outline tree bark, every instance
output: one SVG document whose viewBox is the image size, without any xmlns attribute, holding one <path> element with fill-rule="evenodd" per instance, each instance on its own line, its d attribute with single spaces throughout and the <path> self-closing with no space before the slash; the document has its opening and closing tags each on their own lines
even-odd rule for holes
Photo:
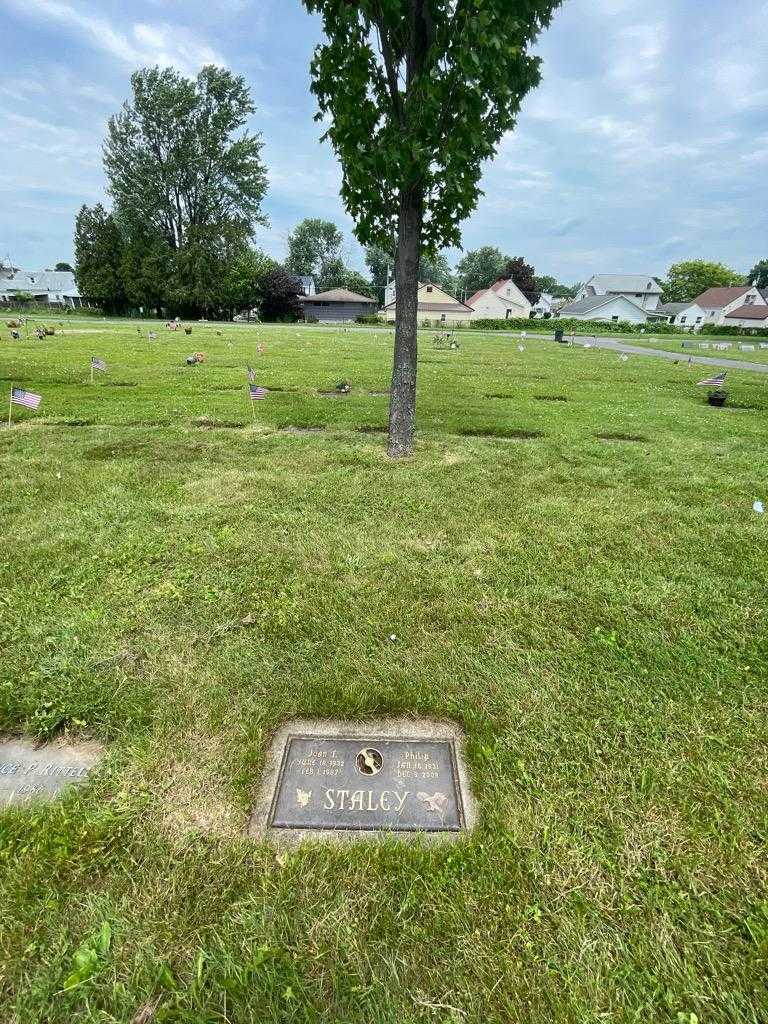
<svg viewBox="0 0 768 1024">
<path fill-rule="evenodd" d="M 417 321 L 418 273 L 421 244 L 423 209 L 423 197 L 417 188 L 402 196 L 400 206 L 397 247 L 395 256 L 396 322 L 393 368 L 390 397 L 388 454 L 392 458 L 409 457 L 413 452 L 415 428 L 417 368 Z"/>
</svg>

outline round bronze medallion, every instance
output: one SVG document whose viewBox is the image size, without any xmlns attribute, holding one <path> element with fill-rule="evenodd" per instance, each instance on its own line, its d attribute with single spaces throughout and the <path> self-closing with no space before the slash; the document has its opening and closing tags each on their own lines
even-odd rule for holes
<svg viewBox="0 0 768 1024">
<path fill-rule="evenodd" d="M 382 754 L 376 749 L 371 747 L 367 747 L 362 749 L 357 755 L 356 760 L 356 765 L 357 769 L 360 773 L 368 776 L 372 776 L 378 774 L 382 768 L 383 762 Z"/>
</svg>

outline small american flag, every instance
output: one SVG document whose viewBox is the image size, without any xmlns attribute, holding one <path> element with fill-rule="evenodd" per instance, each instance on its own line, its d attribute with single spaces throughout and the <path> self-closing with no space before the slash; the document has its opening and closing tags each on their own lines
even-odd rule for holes
<svg viewBox="0 0 768 1024">
<path fill-rule="evenodd" d="M 11 404 L 17 404 L 32 409 L 37 409 L 42 400 L 42 396 L 25 390 L 21 388 L 12 388 L 11 395 Z"/>
<path fill-rule="evenodd" d="M 251 384 L 255 383 L 256 374 L 254 369 L 248 365 L 247 370 L 248 379 Z"/>
<path fill-rule="evenodd" d="M 720 374 L 703 380 L 698 382 L 697 386 L 721 387 L 724 383 L 727 371 Z"/>
<path fill-rule="evenodd" d="M 252 383 L 249 387 L 249 393 L 251 401 L 262 400 L 268 396 L 268 390 Z"/>
<path fill-rule="evenodd" d="M 91 366 L 94 370 L 105 371 L 107 370 L 107 366 L 106 362 L 94 356 L 91 359 Z"/>
</svg>

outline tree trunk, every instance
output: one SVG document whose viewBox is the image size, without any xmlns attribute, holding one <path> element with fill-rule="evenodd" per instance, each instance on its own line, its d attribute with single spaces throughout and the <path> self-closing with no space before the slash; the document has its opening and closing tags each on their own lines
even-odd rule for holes
<svg viewBox="0 0 768 1024">
<path fill-rule="evenodd" d="M 423 197 L 417 189 L 402 196 L 400 205 L 397 248 L 395 257 L 396 309 L 396 322 L 394 356 L 390 398 L 388 455 L 392 458 L 409 457 L 413 452 L 415 427 L 417 364 L 417 319 L 418 273 L 421 244 L 423 209 Z"/>
</svg>

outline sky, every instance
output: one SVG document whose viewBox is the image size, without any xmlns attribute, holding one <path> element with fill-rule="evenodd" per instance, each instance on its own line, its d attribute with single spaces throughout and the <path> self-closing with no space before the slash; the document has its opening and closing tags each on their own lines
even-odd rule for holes
<svg viewBox="0 0 768 1024">
<path fill-rule="evenodd" d="M 497 156 L 483 171 L 484 196 L 462 230 L 465 251 L 493 244 L 507 254 L 524 256 L 538 271 L 568 284 L 597 273 L 639 273 L 663 276 L 672 262 L 693 257 L 720 261 L 744 273 L 768 254 L 768 63 L 765 46 L 768 0 L 566 0 L 535 47 L 543 61 L 541 86 L 525 98 L 516 129 L 502 140 Z M 294 0 L 0 0 L 3 52 L 0 95 L 0 256 L 30 271 L 72 260 L 74 218 L 81 203 L 108 202 L 100 153 L 107 119 L 129 97 L 131 71 L 146 65 L 172 66 L 192 77 L 206 62 L 226 66 L 247 80 L 258 108 L 249 126 L 262 134 L 270 184 L 264 204 L 270 227 L 257 230 L 256 244 L 279 260 L 285 257 L 287 234 L 304 216 L 333 219 L 345 233 L 344 257 L 351 266 L 363 268 L 362 252 L 339 197 L 340 171 L 329 144 L 319 142 L 323 127 L 314 121 L 315 101 L 309 90 L 309 60 L 321 35 L 319 22 Z"/>
</svg>

